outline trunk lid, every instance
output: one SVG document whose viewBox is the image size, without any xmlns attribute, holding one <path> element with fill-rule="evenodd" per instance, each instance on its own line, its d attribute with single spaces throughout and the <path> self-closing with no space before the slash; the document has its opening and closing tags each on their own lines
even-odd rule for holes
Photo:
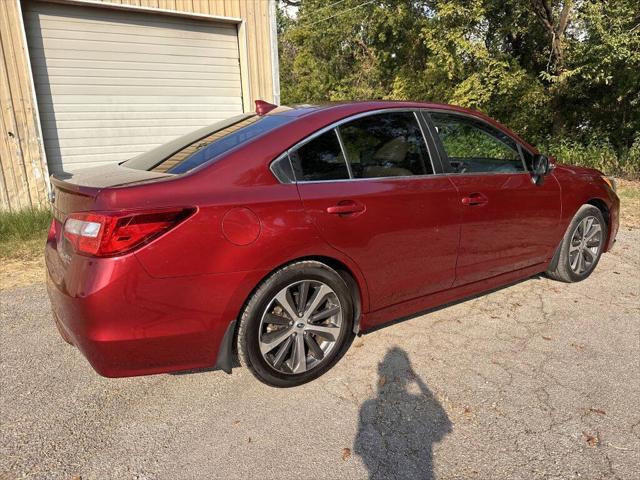
<svg viewBox="0 0 640 480">
<path fill-rule="evenodd" d="M 68 214 L 74 212 L 82 212 L 91 210 L 95 204 L 96 198 L 103 189 L 139 183 L 144 183 L 172 176 L 171 174 L 127 168 L 117 164 L 113 164 L 84 169 L 77 172 L 56 174 L 51 176 L 52 192 L 52 202 L 55 217 L 63 223 Z"/>
</svg>

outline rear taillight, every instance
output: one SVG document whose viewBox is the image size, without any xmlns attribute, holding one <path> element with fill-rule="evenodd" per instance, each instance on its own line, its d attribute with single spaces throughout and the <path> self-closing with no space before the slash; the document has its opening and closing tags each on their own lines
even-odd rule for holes
<svg viewBox="0 0 640 480">
<path fill-rule="evenodd" d="M 125 212 L 115 213 L 79 213 L 69 215 L 64 225 L 64 236 L 72 245 L 75 251 L 82 254 L 101 257 L 112 256 L 129 252 L 149 242 L 173 228 L 193 213 L 196 209 L 173 209 L 169 210 Z"/>
</svg>

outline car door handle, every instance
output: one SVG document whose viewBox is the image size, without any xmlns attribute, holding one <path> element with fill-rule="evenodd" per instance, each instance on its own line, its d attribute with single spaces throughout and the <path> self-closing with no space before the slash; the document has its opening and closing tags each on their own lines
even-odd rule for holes
<svg viewBox="0 0 640 480">
<path fill-rule="evenodd" d="M 344 215 L 345 214 L 351 214 L 363 212 L 365 210 L 365 206 L 360 203 L 352 201 L 343 201 L 335 205 L 326 208 L 327 213 L 332 214 Z"/>
<path fill-rule="evenodd" d="M 473 206 L 484 205 L 488 203 L 488 198 L 481 193 L 473 193 L 469 195 L 462 198 L 462 204 L 468 206 Z"/>
</svg>

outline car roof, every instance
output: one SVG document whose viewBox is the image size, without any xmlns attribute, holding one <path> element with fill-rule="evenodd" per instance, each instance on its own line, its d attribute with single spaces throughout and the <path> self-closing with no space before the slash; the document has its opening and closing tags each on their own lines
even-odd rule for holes
<svg viewBox="0 0 640 480">
<path fill-rule="evenodd" d="M 472 113 L 476 113 L 462 107 L 451 105 L 432 102 L 407 101 L 389 100 L 368 100 L 361 101 L 325 102 L 317 104 L 300 104 L 288 106 L 281 106 L 271 111 L 266 115 L 274 115 L 294 117 L 300 117 L 315 113 L 325 112 L 329 110 L 334 110 L 338 111 L 349 110 L 351 114 L 375 110 L 402 108 L 427 108 L 453 110 Z"/>
</svg>

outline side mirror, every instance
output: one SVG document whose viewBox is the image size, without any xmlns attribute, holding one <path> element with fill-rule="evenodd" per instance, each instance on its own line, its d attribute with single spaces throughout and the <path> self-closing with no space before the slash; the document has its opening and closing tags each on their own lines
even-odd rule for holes
<svg viewBox="0 0 640 480">
<path fill-rule="evenodd" d="M 532 164 L 532 179 L 536 184 L 540 184 L 543 182 L 544 176 L 550 172 L 551 168 L 551 164 L 549 158 L 543 154 L 539 154 L 534 157 Z"/>
</svg>

